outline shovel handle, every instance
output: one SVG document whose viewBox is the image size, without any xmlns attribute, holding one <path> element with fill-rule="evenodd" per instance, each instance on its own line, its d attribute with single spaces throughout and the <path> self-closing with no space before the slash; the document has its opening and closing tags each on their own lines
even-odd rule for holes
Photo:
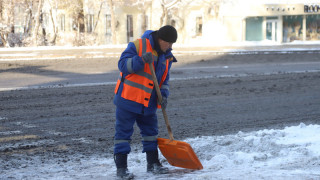
<svg viewBox="0 0 320 180">
<path fill-rule="evenodd" d="M 158 98 L 158 102 L 161 102 L 162 101 L 162 97 L 158 82 L 156 76 L 154 68 L 152 63 L 149 63 L 149 66 L 153 80 L 156 91 Z M 170 140 L 174 140 L 171 128 L 169 122 L 167 114 L 164 107 L 162 105 L 161 107 L 162 111 L 166 125 L 167 129 L 169 134 Z"/>
</svg>

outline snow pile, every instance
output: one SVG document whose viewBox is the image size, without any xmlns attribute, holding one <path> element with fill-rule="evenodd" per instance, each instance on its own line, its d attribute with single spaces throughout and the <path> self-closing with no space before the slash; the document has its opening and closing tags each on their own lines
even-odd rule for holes
<svg viewBox="0 0 320 180">
<path fill-rule="evenodd" d="M 145 172 L 146 168 L 145 154 L 139 153 L 131 153 L 129 157 L 129 170 L 133 172 L 138 179 L 200 179 L 286 179 L 316 179 L 320 178 L 320 125 L 306 125 L 302 123 L 298 126 L 288 127 L 282 130 L 264 130 L 247 133 L 240 132 L 234 135 L 203 137 L 183 140 L 190 143 L 205 168 L 199 171 L 194 171 L 170 166 L 161 156 L 161 160 L 165 166 L 170 167 L 170 174 L 156 176 Z M 73 160 L 67 162 L 59 161 L 53 159 L 52 162 L 41 162 L 41 159 L 35 157 L 29 162 L 16 162 L 26 164 L 22 168 L 16 169 L 0 170 L 0 179 L 106 179 L 115 179 L 115 168 L 112 158 L 98 157 L 94 157 L 86 158 L 75 155 L 74 157 L 67 157 Z"/>
<path fill-rule="evenodd" d="M 189 143 L 196 147 L 202 147 L 197 149 L 197 154 L 206 168 L 200 174 L 196 179 L 215 179 L 213 178 L 223 179 L 288 179 L 292 177 L 306 179 L 320 177 L 320 125 L 308 125 L 300 124 L 300 126 L 288 127 L 283 130 L 265 130 L 249 133 L 244 133 L 240 132 L 236 135 L 232 135 L 213 137 L 205 137 L 189 140 Z"/>
</svg>

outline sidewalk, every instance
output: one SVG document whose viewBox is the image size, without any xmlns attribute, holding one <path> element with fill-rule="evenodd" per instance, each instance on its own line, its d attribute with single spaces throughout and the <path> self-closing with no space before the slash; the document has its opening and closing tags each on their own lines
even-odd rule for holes
<svg viewBox="0 0 320 180">
<path fill-rule="evenodd" d="M 203 51 L 203 52 L 207 51 L 228 52 L 253 52 L 258 51 L 256 52 L 263 51 L 269 52 L 272 51 L 320 51 L 320 42 L 317 44 L 272 44 L 268 45 L 264 44 L 251 44 L 253 45 L 243 44 L 244 45 L 239 44 L 224 46 L 216 46 L 206 47 L 196 46 L 182 47 L 184 46 L 175 47 L 174 50 L 178 51 L 182 51 L 194 49 L 194 51 Z"/>
<path fill-rule="evenodd" d="M 0 61 L 9 61 L 16 60 L 14 61 L 33 60 L 48 60 L 61 59 L 94 58 L 119 58 L 122 52 L 126 48 L 126 44 L 121 45 L 117 45 L 113 46 L 108 45 L 102 46 L 94 46 L 72 47 L 53 46 L 39 47 L 0 48 Z M 173 46 L 173 52 L 175 56 L 204 55 L 236 54 L 267 54 L 292 53 L 306 52 L 313 53 L 320 53 L 320 44 L 251 44 L 251 45 L 239 43 L 234 43 L 234 45 L 222 46 L 187 46 L 179 44 Z"/>
</svg>

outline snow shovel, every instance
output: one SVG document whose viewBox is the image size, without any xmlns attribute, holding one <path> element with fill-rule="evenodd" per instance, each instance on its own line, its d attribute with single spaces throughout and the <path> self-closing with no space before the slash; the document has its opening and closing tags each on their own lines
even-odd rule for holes
<svg viewBox="0 0 320 180">
<path fill-rule="evenodd" d="M 169 135 L 170 139 L 158 138 L 158 146 L 162 154 L 172 166 L 173 166 L 190 169 L 198 170 L 203 169 L 203 167 L 201 163 L 192 148 L 188 143 L 180 141 L 174 140 L 173 136 L 166 111 L 165 111 L 164 107 L 161 107 Z M 157 79 L 156 77 L 154 68 L 152 63 L 149 63 L 149 65 L 156 91 L 158 98 L 158 102 L 162 102 L 162 97 Z"/>
</svg>

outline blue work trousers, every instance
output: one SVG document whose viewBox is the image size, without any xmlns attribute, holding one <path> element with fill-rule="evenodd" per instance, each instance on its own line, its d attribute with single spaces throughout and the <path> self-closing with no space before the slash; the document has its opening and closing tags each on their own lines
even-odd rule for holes
<svg viewBox="0 0 320 180">
<path fill-rule="evenodd" d="M 133 127 L 135 122 L 137 122 L 137 126 L 139 127 L 141 136 L 142 136 L 143 152 L 152 151 L 157 150 L 158 146 L 157 144 L 158 128 L 158 122 L 156 113 L 154 114 L 145 116 L 145 115 L 134 113 L 118 107 L 116 109 L 116 122 L 115 126 L 114 149 L 114 154 L 129 154 L 131 150 L 130 145 L 131 137 L 134 131 Z"/>
</svg>

